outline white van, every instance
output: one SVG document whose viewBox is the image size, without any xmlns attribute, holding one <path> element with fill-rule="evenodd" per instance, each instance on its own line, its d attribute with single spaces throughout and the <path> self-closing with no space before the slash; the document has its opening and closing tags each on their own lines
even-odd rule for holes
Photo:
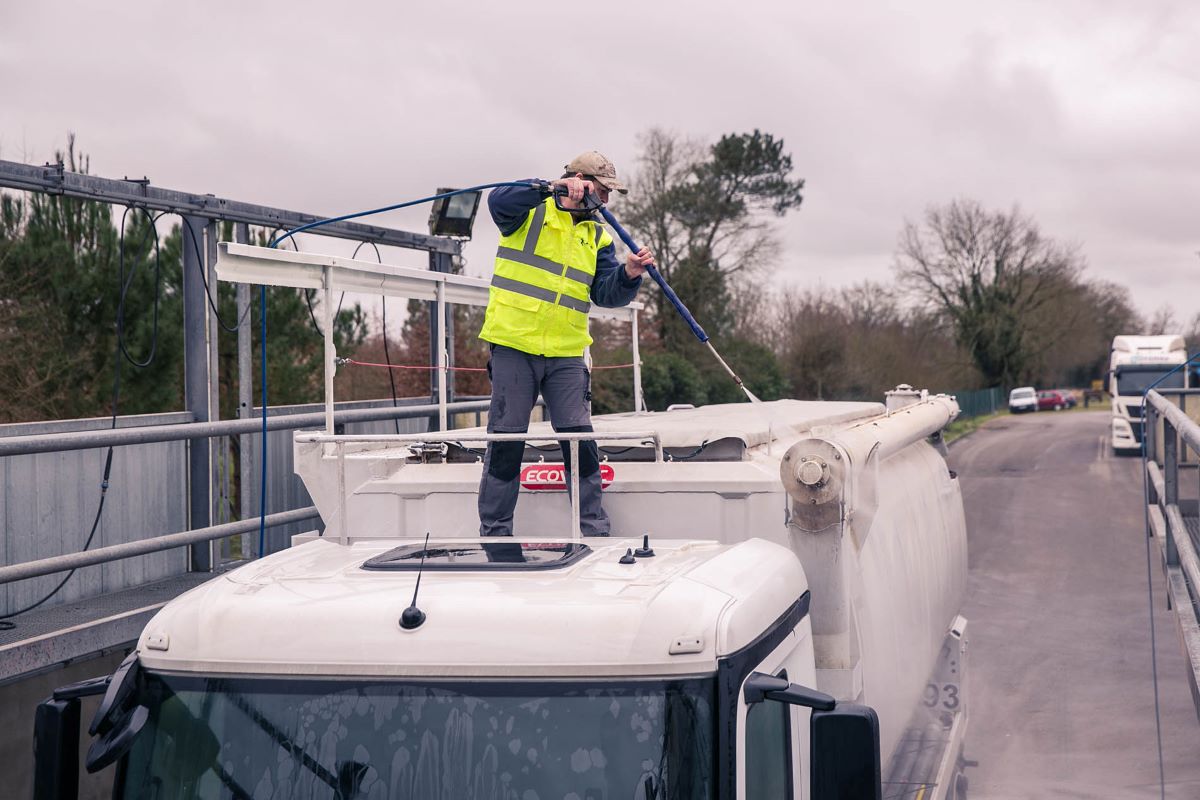
<svg viewBox="0 0 1200 800">
<path fill-rule="evenodd" d="M 1035 387 L 1019 387 L 1011 391 L 1009 397 L 1008 405 L 1010 413 L 1016 414 L 1017 413 L 1038 411 L 1038 402 Z"/>
</svg>

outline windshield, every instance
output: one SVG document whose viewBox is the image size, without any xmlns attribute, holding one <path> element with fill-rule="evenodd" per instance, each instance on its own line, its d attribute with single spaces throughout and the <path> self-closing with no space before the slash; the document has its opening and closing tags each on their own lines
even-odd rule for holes
<svg viewBox="0 0 1200 800">
<path fill-rule="evenodd" d="M 715 736 L 714 683 L 711 679 L 596 684 L 533 682 L 416 684 L 393 682 L 361 683 L 349 681 L 209 678 L 145 675 L 139 701 L 150 709 L 150 720 L 129 752 L 123 798 L 381 798 L 513 798 L 521 800 L 626 800 L 713 797 Z"/>
<path fill-rule="evenodd" d="M 1012 391 L 1010 395 L 1010 399 L 1033 399 L 1035 395 L 1034 390 L 1030 388 L 1019 388 Z"/>
<path fill-rule="evenodd" d="M 1119 395 L 1123 396 L 1138 395 L 1143 395 L 1151 385 L 1169 371 L 1171 367 L 1156 366 L 1151 368 L 1119 368 L 1116 373 L 1116 383 Z M 1185 371 L 1181 369 L 1168 377 L 1156 387 L 1161 389 L 1184 388 L 1185 380 Z"/>
</svg>

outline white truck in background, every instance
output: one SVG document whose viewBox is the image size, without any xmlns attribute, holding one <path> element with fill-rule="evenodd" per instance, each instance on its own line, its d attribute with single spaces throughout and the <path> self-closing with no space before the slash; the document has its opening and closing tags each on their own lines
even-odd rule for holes
<svg viewBox="0 0 1200 800">
<path fill-rule="evenodd" d="M 1187 362 L 1188 357 L 1184 336 L 1177 334 L 1161 335 L 1118 335 L 1113 340 L 1106 380 L 1112 406 L 1111 443 L 1114 453 L 1129 454 L 1140 452 L 1142 441 L 1143 398 L 1147 389 L 1174 368 Z M 1162 388 L 1187 388 L 1189 380 L 1187 370 L 1181 369 L 1166 377 L 1158 386 Z"/>
</svg>

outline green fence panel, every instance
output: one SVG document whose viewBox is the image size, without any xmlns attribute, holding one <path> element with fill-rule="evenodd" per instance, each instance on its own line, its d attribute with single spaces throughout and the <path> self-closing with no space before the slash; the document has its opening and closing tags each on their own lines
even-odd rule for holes
<svg viewBox="0 0 1200 800">
<path fill-rule="evenodd" d="M 993 387 L 988 389 L 961 391 L 947 391 L 946 394 L 954 395 L 960 407 L 960 418 L 964 419 L 993 413 L 1004 408 L 1006 404 L 1004 393 L 1002 387 Z"/>
</svg>

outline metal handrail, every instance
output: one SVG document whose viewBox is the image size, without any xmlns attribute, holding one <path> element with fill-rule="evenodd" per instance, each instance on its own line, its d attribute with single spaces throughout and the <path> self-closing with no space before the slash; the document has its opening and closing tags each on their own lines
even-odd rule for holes
<svg viewBox="0 0 1200 800">
<path fill-rule="evenodd" d="M 1190 447 L 1200 451 L 1200 426 L 1181 409 L 1158 391 L 1154 389 L 1147 394 L 1146 400 L 1163 419 L 1169 421 L 1180 436 Z"/>
<path fill-rule="evenodd" d="M 1166 396 L 1157 390 L 1147 392 L 1142 435 L 1146 456 L 1144 477 L 1148 484 L 1147 535 L 1158 541 L 1161 528 L 1161 545 L 1170 606 L 1174 609 L 1179 632 L 1189 663 L 1189 678 L 1198 714 L 1200 710 L 1200 617 L 1197 611 L 1197 598 L 1200 593 L 1200 553 L 1187 528 L 1179 501 L 1180 464 L 1188 447 L 1200 454 L 1200 426 Z M 1160 423 L 1162 431 L 1161 452 L 1158 438 Z"/>
<path fill-rule="evenodd" d="M 249 519 L 99 548 L 0 567 L 0 584 L 12 582 L 123 559 L 249 532 L 259 528 L 260 521 L 257 517 Z M 318 518 L 319 514 L 314 505 L 304 508 L 267 515 L 265 519 L 266 527 L 275 527 Z"/>
<path fill-rule="evenodd" d="M 612 432 L 604 431 L 552 433 L 548 435 L 524 433 L 470 433 L 466 431 L 441 431 L 435 432 L 400 434 L 333 434 L 313 432 L 309 433 L 301 432 L 295 435 L 294 440 L 300 442 L 325 443 L 371 443 L 390 442 L 441 443 L 515 441 L 552 443 L 562 441 L 637 441 L 641 443 L 650 442 L 654 445 L 655 461 L 660 462 L 664 460 L 660 434 L 656 431 Z"/>
<path fill-rule="evenodd" d="M 184 440 L 200 439 L 260 432 L 263 426 L 261 416 L 244 419 L 187 423 L 7 437 L 0 437 L 0 457 Z M 347 423 L 432 416 L 440 409 L 436 403 L 410 406 L 383 406 L 375 408 L 335 410 L 334 419 L 336 423 Z M 295 429 L 325 425 L 325 412 L 307 412 L 296 414 L 268 414 L 266 424 L 268 430 Z M 446 407 L 453 412 L 484 411 L 489 408 L 489 400 L 450 402 Z"/>
<path fill-rule="evenodd" d="M 298 433 L 294 435 L 294 442 L 334 445 L 338 464 L 337 481 L 339 507 L 337 524 L 338 538 L 343 545 L 349 542 L 345 472 L 346 445 L 357 443 L 432 443 L 530 441 L 567 441 L 570 461 L 574 468 L 570 469 L 570 486 L 572 534 L 575 539 L 582 538 L 580 519 L 581 514 L 578 470 L 579 458 L 579 442 L 605 440 L 653 442 L 656 462 L 663 462 L 663 450 L 659 434 L 653 431 L 641 432 L 584 432 L 554 433 L 549 436 L 527 433 L 471 433 L 467 431 L 443 431 L 416 434 L 374 434 L 341 435 L 325 433 Z"/>
</svg>

